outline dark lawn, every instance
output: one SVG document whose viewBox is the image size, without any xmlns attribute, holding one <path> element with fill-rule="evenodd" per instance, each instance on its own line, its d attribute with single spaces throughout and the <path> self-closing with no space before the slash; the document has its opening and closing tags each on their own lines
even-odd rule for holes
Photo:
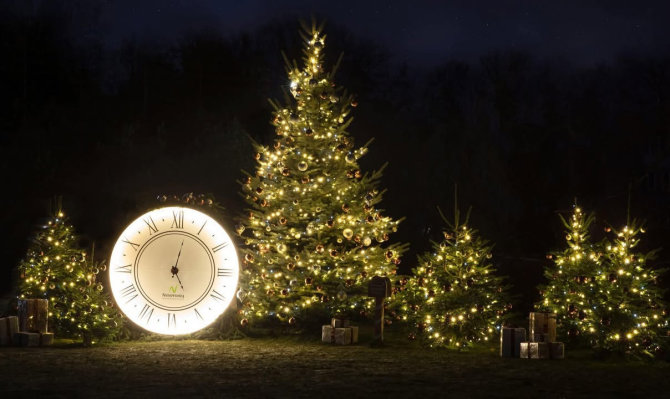
<svg viewBox="0 0 670 399">
<path fill-rule="evenodd" d="M 162 340 L 128 342 L 88 348 L 64 345 L 45 348 L 0 348 L 0 397 L 7 399 L 21 397 L 204 397 L 410 397 L 533 397 L 542 398 L 567 397 L 670 397 L 670 364 L 665 362 L 597 361 L 586 352 L 568 352 L 565 360 L 546 361 L 499 358 L 494 349 L 463 353 L 429 350 L 406 344 L 401 340 L 389 342 L 384 348 L 372 348 L 363 343 L 356 346 L 336 347 L 303 338 L 247 339 L 231 341 Z"/>
</svg>

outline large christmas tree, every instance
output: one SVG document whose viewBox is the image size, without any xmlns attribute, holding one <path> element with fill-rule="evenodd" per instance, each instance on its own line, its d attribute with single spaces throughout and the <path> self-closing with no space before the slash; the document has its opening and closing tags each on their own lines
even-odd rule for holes
<svg viewBox="0 0 670 399">
<path fill-rule="evenodd" d="M 242 182 L 243 191 L 250 208 L 237 230 L 245 238 L 244 265 L 238 296 L 244 304 L 242 312 L 245 318 L 263 319 L 272 318 L 292 323 L 309 319 L 316 321 L 337 313 L 363 313 L 372 308 L 372 300 L 366 297 L 368 280 L 375 275 L 393 275 L 404 247 L 397 244 L 388 245 L 389 234 L 395 231 L 399 222 L 384 215 L 379 206 L 383 194 L 377 187 L 382 172 L 364 173 L 357 162 L 367 152 L 367 145 L 356 148 L 347 128 L 351 122 L 350 111 L 357 103 L 333 82 L 334 71 L 325 72 L 323 51 L 325 38 L 320 28 L 313 27 L 303 32 L 305 42 L 303 67 L 287 62 L 291 100 L 283 107 L 273 102 L 275 109 L 273 121 L 277 137 L 271 146 L 256 145 L 257 170 Z"/>
<path fill-rule="evenodd" d="M 602 304 L 606 302 L 606 298 L 600 287 L 603 266 L 599 246 L 591 242 L 589 231 L 592 224 L 595 219 L 594 215 L 584 213 L 581 208 L 575 205 L 571 216 L 566 220 L 561 214 L 559 217 L 566 230 L 565 237 L 567 246 L 564 250 L 554 252 L 548 256 L 554 263 L 544 271 L 549 284 L 540 288 L 543 297 L 541 302 L 536 305 L 539 310 L 557 313 L 557 332 L 560 339 L 567 340 L 573 343 L 591 339 L 599 328 L 600 320 L 603 316 L 603 309 Z"/>
<path fill-rule="evenodd" d="M 103 290 L 102 284 L 95 279 L 101 268 L 88 259 L 85 252 L 77 247 L 77 236 L 62 211 L 57 211 L 36 234 L 24 260 L 20 261 L 19 268 L 21 280 L 19 298 L 41 298 L 49 300 L 49 328 L 57 337 L 82 339 L 85 344 L 91 344 L 103 339 L 112 338 L 120 331 L 120 318 L 109 297 Z"/>
<path fill-rule="evenodd" d="M 654 251 L 645 254 L 633 252 L 639 241 L 639 235 L 645 231 L 635 221 L 619 231 L 614 231 L 614 237 L 592 245 L 589 239 L 589 229 L 594 217 L 583 213 L 576 205 L 570 221 L 563 220 L 567 230 L 568 248 L 555 254 L 554 265 L 544 273 L 550 282 L 543 289 L 543 300 L 537 308 L 557 313 L 559 335 L 567 335 L 568 339 L 584 342 L 599 350 L 614 351 L 628 354 L 653 356 L 666 345 L 668 322 L 663 294 L 656 282 L 659 272 L 648 266 L 647 261 L 653 259 Z"/>
<path fill-rule="evenodd" d="M 425 344 L 432 347 L 464 348 L 478 342 L 486 342 L 498 336 L 506 312 L 510 307 L 503 279 L 495 274 L 495 270 L 492 264 L 491 245 L 479 236 L 478 232 L 467 225 L 468 216 L 461 225 L 457 210 L 453 222 L 449 222 L 442 241 L 433 243 L 432 250 L 418 256 L 419 266 L 413 269 L 413 276 L 402 282 L 396 299 L 400 319 L 407 322 L 411 330 L 410 339 L 418 338 Z"/>
</svg>

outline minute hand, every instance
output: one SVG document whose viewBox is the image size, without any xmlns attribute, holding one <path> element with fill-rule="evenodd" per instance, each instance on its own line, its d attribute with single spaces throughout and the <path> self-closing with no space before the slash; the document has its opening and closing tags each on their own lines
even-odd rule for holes
<svg viewBox="0 0 670 399">
<path fill-rule="evenodd" d="M 183 242 L 184 242 L 183 240 L 180 246 L 180 250 L 179 250 L 177 259 L 175 264 L 175 268 L 177 267 L 181 252 L 183 247 Z"/>
</svg>

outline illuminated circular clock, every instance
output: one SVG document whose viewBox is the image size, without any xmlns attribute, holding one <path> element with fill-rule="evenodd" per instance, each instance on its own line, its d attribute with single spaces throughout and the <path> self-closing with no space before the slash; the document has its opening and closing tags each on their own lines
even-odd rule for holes
<svg viewBox="0 0 670 399">
<path fill-rule="evenodd" d="M 181 207 L 163 207 L 146 213 L 131 223 L 118 238 L 111 255 L 109 273 L 112 292 L 118 306 L 131 321 L 147 330 L 161 334 L 174 335 L 192 333 L 209 325 L 223 313 L 234 297 L 239 275 L 239 264 L 233 242 L 222 226 L 209 216 L 193 209 Z"/>
</svg>

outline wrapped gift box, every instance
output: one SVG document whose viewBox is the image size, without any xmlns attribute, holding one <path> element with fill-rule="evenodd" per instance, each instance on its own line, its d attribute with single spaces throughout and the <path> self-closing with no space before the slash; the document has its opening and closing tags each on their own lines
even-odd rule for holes
<svg viewBox="0 0 670 399">
<path fill-rule="evenodd" d="M 335 328 L 330 325 L 322 325 L 322 342 L 335 344 L 340 345 L 347 345 L 359 342 L 358 341 L 358 327 Z"/>
<path fill-rule="evenodd" d="M 40 333 L 23 332 L 19 332 L 14 335 L 14 339 L 15 343 L 19 346 L 28 347 L 35 347 L 39 346 L 40 342 Z"/>
<path fill-rule="evenodd" d="M 351 328 L 334 328 L 333 343 L 339 345 L 348 345 L 352 343 Z"/>
<path fill-rule="evenodd" d="M 10 345 L 11 343 L 11 338 L 8 333 L 8 324 L 6 318 L 0 318 L 0 345 L 3 346 Z"/>
<path fill-rule="evenodd" d="M 520 343 L 526 340 L 526 330 L 523 328 L 502 328 L 501 334 L 500 357 L 513 357 L 518 358 L 520 355 Z"/>
<path fill-rule="evenodd" d="M 0 346 L 12 345 L 14 340 L 14 335 L 19 332 L 18 323 L 18 318 L 15 316 L 8 316 L 10 317 L 0 318 Z"/>
<path fill-rule="evenodd" d="M 359 331 L 357 326 L 352 326 L 348 328 L 351 329 L 351 343 L 354 344 L 358 343 L 358 331 Z"/>
<path fill-rule="evenodd" d="M 520 357 L 530 359 L 550 359 L 549 344 L 545 342 L 522 342 L 520 345 Z"/>
<path fill-rule="evenodd" d="M 331 319 L 331 326 L 335 328 L 344 328 L 349 327 L 349 320 L 344 318 L 337 317 Z"/>
<path fill-rule="evenodd" d="M 551 359 L 564 359 L 564 344 L 560 342 L 552 342 L 548 344 L 549 346 L 549 350 Z"/>
<path fill-rule="evenodd" d="M 529 336 L 532 341 L 530 342 L 552 342 L 556 341 L 556 313 L 536 312 L 531 312 L 529 316 Z"/>
<path fill-rule="evenodd" d="M 49 346 L 53 344 L 54 340 L 54 335 L 55 334 L 47 332 L 49 333 L 40 333 L 40 339 L 39 346 Z"/>
<path fill-rule="evenodd" d="M 331 343 L 333 333 L 334 333 L 333 329 L 335 328 L 330 325 L 323 325 L 322 328 L 322 342 L 327 343 Z"/>
<path fill-rule="evenodd" d="M 18 302 L 18 309 L 19 329 L 20 331 L 44 333 L 47 333 L 48 308 L 48 301 L 45 299 L 20 299 Z"/>
</svg>

